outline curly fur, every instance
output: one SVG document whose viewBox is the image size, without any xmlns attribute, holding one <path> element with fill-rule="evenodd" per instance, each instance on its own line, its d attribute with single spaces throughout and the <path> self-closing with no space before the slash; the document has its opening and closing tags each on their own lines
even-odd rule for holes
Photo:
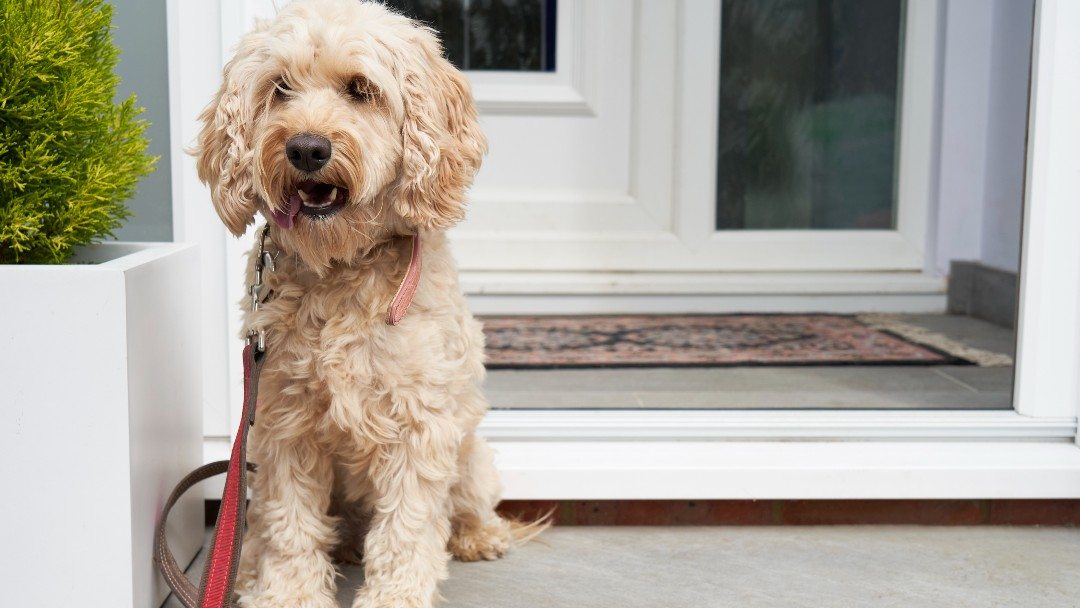
<svg viewBox="0 0 1080 608">
<path fill-rule="evenodd" d="M 250 439 L 251 460 L 258 463 L 238 581 L 239 604 L 246 608 L 326 608 L 336 606 L 332 555 L 364 561 L 365 584 L 356 594 L 353 607 L 431 607 L 451 553 L 463 560 L 493 559 L 537 530 L 501 519 L 494 511 L 501 490 L 490 449 L 474 430 L 488 407 L 479 388 L 484 374 L 482 330 L 466 308 L 444 232 L 463 217 L 465 194 L 486 150 L 467 82 L 444 58 L 433 32 L 377 4 L 347 0 L 300 0 L 243 38 L 235 57 L 227 64 L 220 92 L 204 113 L 197 154 L 198 175 L 210 186 L 214 206 L 227 228 L 239 236 L 259 212 L 268 218 L 283 207 L 303 176 L 285 159 L 285 142 L 296 133 L 316 133 L 332 141 L 333 156 L 315 177 L 348 188 L 348 201 L 338 214 L 323 218 L 300 216 L 289 231 L 271 223 L 270 246 L 278 252 L 275 270 L 263 279 L 274 297 L 257 312 L 246 314 L 244 329 L 265 328 L 268 344 L 256 424 Z M 405 269 L 409 247 L 397 236 L 418 232 L 424 236 L 424 270 L 409 316 L 396 327 L 386 326 L 383 314 Z M 348 88 L 360 80 L 371 94 L 365 98 L 350 96 Z"/>
</svg>

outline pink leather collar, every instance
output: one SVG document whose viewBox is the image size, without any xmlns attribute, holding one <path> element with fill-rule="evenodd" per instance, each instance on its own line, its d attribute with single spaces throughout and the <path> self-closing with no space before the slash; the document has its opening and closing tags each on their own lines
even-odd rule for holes
<svg viewBox="0 0 1080 608">
<path fill-rule="evenodd" d="M 422 251 L 421 238 L 419 234 L 415 234 L 407 237 L 411 242 L 411 252 L 408 266 L 393 298 L 387 307 L 386 321 L 388 325 L 395 326 L 405 317 L 407 313 L 419 284 L 422 266 Z M 269 225 L 263 231 L 264 240 L 269 233 Z M 259 277 L 259 271 L 255 275 Z"/>
<path fill-rule="evenodd" d="M 411 304 L 419 283 L 422 265 L 421 239 L 418 233 L 411 237 L 412 248 L 408 267 L 387 310 L 386 323 L 392 326 L 397 325 L 405 316 Z"/>
</svg>

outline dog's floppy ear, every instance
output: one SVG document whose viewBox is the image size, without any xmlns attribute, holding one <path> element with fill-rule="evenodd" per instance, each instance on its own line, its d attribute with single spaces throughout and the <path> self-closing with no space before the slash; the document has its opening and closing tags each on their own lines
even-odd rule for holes
<svg viewBox="0 0 1080 608">
<path fill-rule="evenodd" d="M 197 172 L 200 180 L 209 186 L 214 207 L 228 230 L 237 236 L 243 235 L 247 225 L 254 221 L 257 199 L 253 185 L 250 134 L 255 113 L 254 86 L 252 71 L 254 60 L 245 50 L 253 43 L 250 35 L 235 56 L 225 67 L 222 84 L 215 98 L 200 115 L 202 125 L 197 146 L 192 153 L 197 157 Z"/>
<path fill-rule="evenodd" d="M 403 99 L 404 121 L 402 130 L 404 147 L 398 197 L 394 201 L 398 214 L 419 228 L 438 229 L 450 227 L 464 217 L 464 198 L 487 148 L 487 142 L 479 127 L 470 87 L 465 77 L 443 57 L 440 46 L 432 32 L 426 28 L 417 28 L 418 33 L 401 57 L 401 88 Z"/>
</svg>

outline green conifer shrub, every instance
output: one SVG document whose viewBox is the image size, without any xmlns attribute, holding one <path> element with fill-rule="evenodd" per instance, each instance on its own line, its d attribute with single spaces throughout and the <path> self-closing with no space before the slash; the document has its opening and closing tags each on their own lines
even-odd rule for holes
<svg viewBox="0 0 1080 608">
<path fill-rule="evenodd" d="M 147 140 L 142 136 L 147 124 L 137 117 L 142 112 L 133 96 L 118 104 L 113 101 L 119 79 L 114 72 L 120 53 L 111 40 L 112 7 L 99 0 L 0 0 L 0 263 L 63 263 L 71 257 L 74 247 L 96 241 L 111 234 L 129 214 L 123 202 L 134 194 L 138 179 L 152 170 L 156 158 L 146 155 Z"/>
</svg>

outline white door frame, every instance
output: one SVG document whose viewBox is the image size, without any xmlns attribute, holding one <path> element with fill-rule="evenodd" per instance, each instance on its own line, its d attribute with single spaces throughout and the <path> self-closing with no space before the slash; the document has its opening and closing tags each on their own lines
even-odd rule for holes
<svg viewBox="0 0 1080 608">
<path fill-rule="evenodd" d="M 1080 214 L 1076 202 L 1080 179 L 1076 162 L 1080 133 L 1080 59 L 1080 4 L 1066 0 L 1040 0 L 1037 7 L 1027 179 L 1015 412 L 946 411 L 942 412 L 670 411 L 503 411 L 490 413 L 481 429 L 498 451 L 508 498 L 951 498 L 1080 497 L 1080 449 L 1076 444 L 1080 395 L 1077 378 L 1080 363 Z M 194 140 L 194 117 L 208 99 L 222 62 L 196 50 L 206 45 L 206 30 L 234 0 L 170 0 L 170 71 L 175 150 Z M 210 206 L 207 192 L 193 180 L 192 160 L 177 153 L 181 177 L 174 202 L 178 240 L 201 241 L 207 285 L 206 323 L 223 326 L 236 307 L 219 293 L 235 243 L 205 217 Z M 227 447 L 240 395 L 234 391 L 230 408 L 211 407 L 211 397 L 229 389 L 209 375 L 206 459 L 218 458 Z M 205 364 L 222 365 L 227 357 L 223 335 Z M 215 74 L 208 82 L 190 80 L 199 74 Z M 239 368 L 231 367 L 232 378 L 239 378 Z"/>
<path fill-rule="evenodd" d="M 1018 412 L 1030 416 L 1076 415 L 1080 390 L 1080 213 L 1080 119 L 1076 112 L 1080 98 L 1080 3 L 1070 0 L 1042 0 L 1036 4 L 1036 27 L 1034 41 L 1027 155 L 1024 230 L 1022 238 L 1021 289 L 1015 398 Z"/>
</svg>

